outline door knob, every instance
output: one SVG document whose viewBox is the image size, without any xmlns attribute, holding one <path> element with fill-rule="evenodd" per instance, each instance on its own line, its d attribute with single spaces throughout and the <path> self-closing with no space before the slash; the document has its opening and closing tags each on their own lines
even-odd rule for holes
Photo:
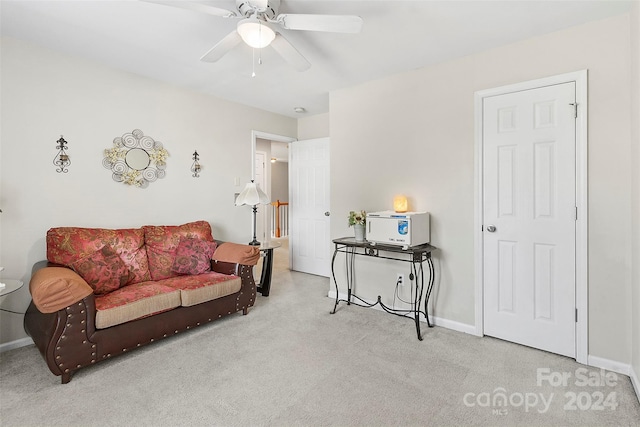
<svg viewBox="0 0 640 427">
<path fill-rule="evenodd" d="M 493 225 L 488 225 L 487 227 L 487 231 L 492 233 L 496 231 L 496 227 Z"/>
<path fill-rule="evenodd" d="M 329 215 L 330 217 L 330 212 L 328 211 L 327 211 L 323 214 L 328 217 Z"/>
</svg>

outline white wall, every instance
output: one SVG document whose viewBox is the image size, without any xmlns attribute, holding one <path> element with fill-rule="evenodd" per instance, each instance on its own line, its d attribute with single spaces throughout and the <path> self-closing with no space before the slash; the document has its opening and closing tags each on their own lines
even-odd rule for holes
<svg viewBox="0 0 640 427">
<path fill-rule="evenodd" d="M 272 201 L 278 200 L 282 202 L 288 202 L 289 196 L 288 174 L 289 170 L 288 166 L 288 162 L 280 161 L 271 164 L 271 179 Z"/>
<path fill-rule="evenodd" d="M 216 238 L 242 242 L 248 241 L 251 233 L 250 208 L 234 206 L 234 196 L 251 177 L 251 130 L 296 136 L 297 120 L 178 88 L 44 49 L 17 40 L 2 38 L 1 89 L 2 113 L 1 123 L 0 206 L 4 213 L 0 214 L 0 265 L 7 267 L 2 277 L 23 279 L 28 284 L 32 264 L 45 258 L 45 233 L 50 227 L 65 226 L 110 227 L 139 227 L 145 224 L 177 224 L 200 219 L 210 221 Z M 170 153 L 165 178 L 152 183 L 147 189 L 132 188 L 112 180 L 110 171 L 102 166 L 103 150 L 112 147 L 113 139 L 137 128 L 161 142 Z M 3 312 L 0 319 L 0 344 L 23 338 L 22 316 Z M 72 163 L 67 174 L 57 174 L 53 165 L 56 141 L 62 133 L 69 144 L 69 153 Z M 30 299 L 27 285 L 18 292 L 2 299 L 1 304 L 4 309 L 24 311 Z M 199 152 L 202 166 L 201 178 L 193 178 L 189 170 L 195 148 Z M 234 186 L 236 177 L 241 186 Z"/>
<path fill-rule="evenodd" d="M 633 180 L 633 206 L 632 210 L 633 232 L 633 256 L 632 263 L 633 267 L 632 290 L 632 336 L 631 340 L 632 350 L 632 363 L 634 382 L 639 400 L 640 398 L 640 2 L 637 2 L 631 12 L 631 49 L 632 103 L 631 114 L 632 126 L 631 133 L 633 146 L 631 156 L 635 161 Z"/>
<path fill-rule="evenodd" d="M 327 113 L 311 116 L 298 119 L 298 139 L 301 140 L 320 138 L 329 136 L 329 120 L 330 114 Z"/>
<path fill-rule="evenodd" d="M 409 72 L 332 93 L 330 99 L 331 169 L 332 238 L 353 234 L 346 221 L 348 210 L 360 209 L 373 210 L 390 209 L 394 193 L 405 193 L 410 197 L 411 209 L 431 211 L 432 243 L 440 249 L 436 254 L 437 280 L 435 316 L 466 325 L 474 325 L 474 255 L 473 251 L 474 183 L 474 91 L 585 69 L 589 69 L 589 236 L 590 240 L 589 265 L 589 354 L 627 364 L 631 362 L 631 228 L 630 89 L 630 34 L 629 15 L 622 15 L 524 41 L 438 65 Z M 379 293 L 387 303 L 391 301 L 396 268 L 380 267 L 376 260 L 358 259 L 358 294 L 374 300 Z"/>
</svg>

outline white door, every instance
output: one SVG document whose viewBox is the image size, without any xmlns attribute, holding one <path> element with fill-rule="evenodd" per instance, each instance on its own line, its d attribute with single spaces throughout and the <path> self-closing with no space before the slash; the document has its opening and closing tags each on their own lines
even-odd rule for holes
<svg viewBox="0 0 640 427">
<path fill-rule="evenodd" d="M 254 181 L 259 185 L 261 190 L 270 196 L 270 192 L 267 186 L 266 152 L 257 151 L 255 155 L 255 162 Z M 257 240 L 264 243 L 267 239 L 267 232 L 266 234 L 268 215 L 270 209 L 270 205 L 258 205 L 256 217 L 256 232 Z"/>
<path fill-rule="evenodd" d="M 329 138 L 316 139 L 294 142 L 290 144 L 290 214 L 291 266 L 292 270 L 329 277 L 330 271 L 330 226 L 329 159 Z"/>
<path fill-rule="evenodd" d="M 483 266 L 484 334 L 567 356 L 576 357 L 575 330 L 576 320 L 575 285 L 576 213 L 575 83 L 566 83 L 484 98 L 483 111 Z"/>
</svg>

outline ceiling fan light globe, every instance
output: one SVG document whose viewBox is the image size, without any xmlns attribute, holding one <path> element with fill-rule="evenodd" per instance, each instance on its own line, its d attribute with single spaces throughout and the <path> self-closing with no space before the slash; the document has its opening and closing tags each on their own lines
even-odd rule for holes
<svg viewBox="0 0 640 427">
<path fill-rule="evenodd" d="M 238 23 L 237 30 L 244 42 L 251 47 L 256 48 L 262 48 L 268 46 L 274 39 L 276 35 L 274 31 L 270 27 L 260 20 L 253 18 L 249 18 L 243 20 Z"/>
</svg>

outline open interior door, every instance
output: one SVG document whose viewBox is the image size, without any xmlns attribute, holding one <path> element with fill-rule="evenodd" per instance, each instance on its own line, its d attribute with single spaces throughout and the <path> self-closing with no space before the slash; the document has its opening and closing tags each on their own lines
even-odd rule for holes
<svg viewBox="0 0 640 427">
<path fill-rule="evenodd" d="M 290 144 L 290 216 L 291 266 L 292 270 L 329 277 L 330 271 L 330 251 L 331 247 L 330 232 L 330 219 L 329 138 L 321 138 L 294 142 Z"/>
</svg>

